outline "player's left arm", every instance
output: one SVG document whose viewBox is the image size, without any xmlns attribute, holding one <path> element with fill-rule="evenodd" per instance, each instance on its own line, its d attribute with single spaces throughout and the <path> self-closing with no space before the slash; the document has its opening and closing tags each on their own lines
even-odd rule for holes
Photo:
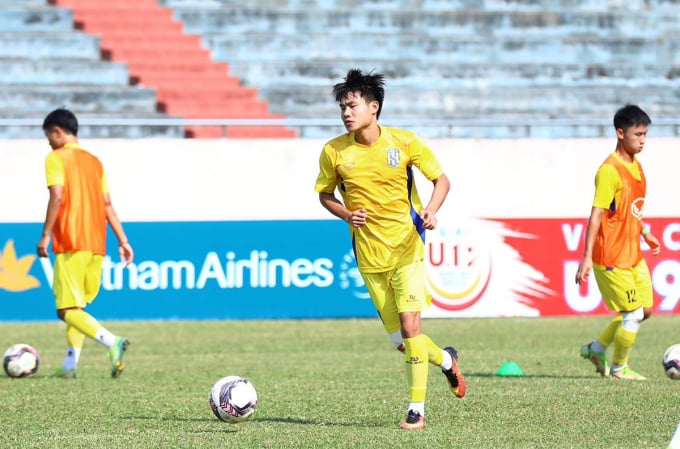
<svg viewBox="0 0 680 449">
<path fill-rule="evenodd" d="M 115 210 L 111 201 L 110 195 L 108 192 L 103 194 L 107 221 L 117 238 L 119 243 L 119 254 L 123 262 L 128 265 L 134 260 L 134 252 L 124 231 L 123 226 Z"/>
<path fill-rule="evenodd" d="M 659 241 L 655 235 L 651 233 L 650 228 L 641 220 L 640 220 L 642 227 L 641 234 L 644 240 L 649 246 L 652 250 L 653 255 L 658 255 L 661 249 Z"/>
<path fill-rule="evenodd" d="M 430 148 L 419 138 L 414 135 L 412 140 L 408 146 L 412 163 L 433 183 L 433 190 L 429 201 L 425 207 L 420 211 L 420 216 L 423 220 L 423 225 L 424 229 L 429 230 L 435 229 L 437 225 L 437 219 L 436 215 L 446 198 L 450 189 L 450 182 L 440 163 Z"/>
<path fill-rule="evenodd" d="M 431 197 L 426 207 L 423 208 L 420 215 L 423 220 L 423 228 L 430 230 L 435 229 L 437 225 L 437 219 L 436 214 L 442 205 L 447 196 L 450 189 L 450 182 L 446 174 L 442 173 L 440 176 L 432 180 L 433 185 L 433 189 Z"/>
</svg>

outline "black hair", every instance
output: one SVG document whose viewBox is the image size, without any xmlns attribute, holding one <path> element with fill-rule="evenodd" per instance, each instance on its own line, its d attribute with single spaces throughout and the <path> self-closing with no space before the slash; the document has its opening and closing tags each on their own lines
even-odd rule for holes
<svg viewBox="0 0 680 449">
<path fill-rule="evenodd" d="M 641 108 L 636 105 L 628 104 L 617 111 L 613 119 L 614 129 L 621 129 L 625 132 L 630 127 L 643 125 L 647 126 L 651 124 L 651 120 L 647 113 L 644 112 Z"/>
<path fill-rule="evenodd" d="M 78 120 L 73 112 L 64 108 L 58 108 L 49 113 L 45 118 L 43 122 L 42 128 L 44 131 L 53 127 L 58 127 L 67 132 L 77 136 L 78 130 Z"/>
<path fill-rule="evenodd" d="M 384 99 L 384 75 L 377 73 L 373 74 L 372 72 L 365 74 L 359 69 L 354 68 L 349 70 L 343 82 L 335 85 L 332 92 L 336 101 L 340 102 L 349 95 L 358 92 L 368 102 L 377 101 L 379 105 L 376 117 L 379 119 Z"/>
</svg>

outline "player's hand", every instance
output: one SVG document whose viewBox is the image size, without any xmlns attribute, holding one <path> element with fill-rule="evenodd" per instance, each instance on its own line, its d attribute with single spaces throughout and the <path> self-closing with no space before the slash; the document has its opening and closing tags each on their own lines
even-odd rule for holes
<svg viewBox="0 0 680 449">
<path fill-rule="evenodd" d="M 347 221 L 351 226 L 356 227 L 360 227 L 364 225 L 367 220 L 367 210 L 362 208 L 354 211 L 350 211 L 349 217 L 348 217 Z"/>
<path fill-rule="evenodd" d="M 42 236 L 37 245 L 37 253 L 39 257 L 48 257 L 48 253 L 47 248 L 49 247 L 50 241 L 50 237 L 49 235 L 47 236 Z"/>
<path fill-rule="evenodd" d="M 653 255 L 657 256 L 660 252 L 660 243 L 656 237 L 650 232 L 643 236 L 644 241 L 649 245 L 652 250 Z"/>
<path fill-rule="evenodd" d="M 576 284 L 581 284 L 586 283 L 589 275 L 592 268 L 592 259 L 588 257 L 583 259 L 581 263 L 579 264 L 575 279 Z"/>
<path fill-rule="evenodd" d="M 134 258 L 134 252 L 129 242 L 125 242 L 119 245 L 119 254 L 122 261 L 127 265 L 131 264 Z"/>
<path fill-rule="evenodd" d="M 437 218 L 435 214 L 426 209 L 423 209 L 420 214 L 423 221 L 423 227 L 428 230 L 432 230 L 435 229 L 438 223 Z"/>
</svg>

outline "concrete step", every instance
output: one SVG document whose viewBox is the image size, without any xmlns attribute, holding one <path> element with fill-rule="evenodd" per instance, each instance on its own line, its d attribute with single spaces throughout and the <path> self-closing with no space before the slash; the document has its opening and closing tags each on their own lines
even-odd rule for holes
<svg viewBox="0 0 680 449">
<path fill-rule="evenodd" d="M 101 38 L 101 44 L 102 48 L 113 48 L 123 50 L 169 51 L 176 51 L 180 52 L 191 51 L 198 49 L 205 51 L 206 49 L 202 47 L 202 39 L 198 36 L 168 33 L 164 35 L 157 35 L 147 36 L 143 39 L 133 36 L 120 36 L 112 37 L 104 34 Z"/>
<path fill-rule="evenodd" d="M 539 11 L 550 9 L 601 11 L 613 10 L 643 12 L 651 10 L 656 11 L 672 10 L 680 5 L 679 0 L 657 0 L 653 2 L 646 0 L 629 0 L 622 2 L 595 0 L 486 0 L 482 2 L 475 0 L 258 0 L 257 6 L 262 9 L 291 8 L 335 10 L 342 9 L 366 10 L 370 11 L 379 10 L 390 10 L 417 9 L 427 11 L 468 10 L 488 10 Z M 239 0 L 159 0 L 160 4 L 178 9 L 193 8 L 225 8 L 242 6 L 243 2 Z"/>
<path fill-rule="evenodd" d="M 15 7 L 25 8 L 28 7 L 43 7 L 48 4 L 48 0 L 0 0 L 0 8 Z"/>
<path fill-rule="evenodd" d="M 220 104 L 223 102 L 246 101 L 258 101 L 258 90 L 253 88 L 225 89 L 216 84 L 213 88 L 209 85 L 199 86 L 181 86 L 177 84 L 162 88 L 155 85 L 156 94 L 159 101 L 177 101 Z"/>
<path fill-rule="evenodd" d="M 161 66 L 164 64 L 176 65 L 180 64 L 184 61 L 187 65 L 203 64 L 208 65 L 212 63 L 209 52 L 205 50 L 182 50 L 174 51 L 171 49 L 165 49 L 157 51 L 146 49 L 137 49 L 133 48 L 121 49 L 114 48 L 112 49 L 105 49 L 103 52 L 105 58 L 110 60 L 134 63 L 145 62 L 147 63 L 154 62 Z"/>
<path fill-rule="evenodd" d="M 32 32 L 0 32 L 0 58 L 28 58 L 32 59 L 53 58 L 99 60 L 101 53 L 98 38 L 83 33 L 72 31 L 54 33 L 48 31 Z"/>
<path fill-rule="evenodd" d="M 155 8 L 158 4 L 158 0 L 108 0 L 104 1 L 98 0 L 51 0 L 59 6 L 72 9 L 76 7 L 80 10 L 109 10 L 113 9 L 118 10 L 143 9 L 148 9 Z"/>
<path fill-rule="evenodd" d="M 594 83 L 587 86 L 565 86 L 557 83 L 551 86 L 483 87 L 455 87 L 447 88 L 422 86 L 387 86 L 383 117 L 399 116 L 443 118 L 490 117 L 533 114 L 540 116 L 578 116 L 584 113 L 598 115 L 611 116 L 612 112 L 629 102 L 643 105 L 656 115 L 676 116 L 680 97 L 680 86 L 616 85 Z M 339 117 L 339 110 L 331 95 L 330 87 L 302 86 L 263 87 L 259 94 L 269 102 L 272 113 L 285 113 L 289 117 Z"/>
<path fill-rule="evenodd" d="M 131 139 L 142 138 L 183 138 L 185 134 L 184 126 L 164 124 L 151 124 L 153 120 L 166 119 L 164 115 L 156 113 L 133 115 L 129 114 L 124 117 L 128 120 L 135 119 L 140 122 L 133 124 L 115 124 L 121 121 L 121 117 L 117 115 L 91 114 L 77 112 L 80 124 L 78 135 L 80 139 L 113 138 Z M 43 117 L 37 117 L 33 114 L 30 121 L 36 124 L 28 125 L 9 124 L 0 127 L 0 139 L 40 139 L 45 137 L 41 126 Z M 9 118 L 16 122 L 19 117 L 15 115 Z M 93 121 L 98 124 L 87 124 Z M 44 112 L 50 112 L 51 108 Z M 0 119 L 6 118 L 0 115 Z"/>
<path fill-rule="evenodd" d="M 107 7 L 77 7 L 73 9 L 74 21 L 97 24 L 110 24 L 114 22 L 136 24 L 166 23 L 173 20 L 173 10 L 166 8 L 160 8 L 154 4 L 146 6 L 124 7 L 117 7 L 108 5 L 105 1 L 100 4 Z"/>
<path fill-rule="evenodd" d="M 153 60 L 146 59 L 128 60 L 125 62 L 131 72 L 138 73 L 146 73 L 160 77 L 162 76 L 175 78 L 180 77 L 189 77 L 196 78 L 203 76 L 228 77 L 225 82 L 230 86 L 232 78 L 235 84 L 240 82 L 229 74 L 229 66 L 225 63 L 220 63 L 206 64 L 202 61 L 188 61 L 176 58 L 170 59 L 164 58 Z"/>
<path fill-rule="evenodd" d="M 29 114 L 35 115 L 37 110 L 46 113 L 58 106 L 66 106 L 81 114 L 153 114 L 157 114 L 156 94 L 153 90 L 142 88 L 123 86 L 91 86 L 61 84 L 57 85 L 37 84 L 0 84 L 0 109 L 4 114 L 21 115 Z"/>
<path fill-rule="evenodd" d="M 245 95 L 250 96 L 255 89 L 252 87 L 241 87 L 239 79 L 232 77 L 220 76 L 211 74 L 205 75 L 200 78 L 183 78 L 172 73 L 162 72 L 146 72 L 138 75 L 133 75 L 132 80 L 134 85 L 143 85 L 166 91 L 170 90 L 198 92 L 203 92 L 206 96 L 214 95 L 218 95 L 224 92 L 234 92 L 234 95 Z"/>
<path fill-rule="evenodd" d="M 20 3 L 14 2 L 10 5 L 0 4 L 0 31 L 72 31 L 73 27 L 73 17 L 70 10 L 63 9 L 45 5 L 25 6 Z"/>
<path fill-rule="evenodd" d="M 418 88 L 423 85 L 434 87 L 524 86 L 562 83 L 566 86 L 595 82 L 625 84 L 637 79 L 644 79 L 646 83 L 671 86 L 680 82 L 680 64 L 640 64 L 633 62 L 604 64 L 550 63 L 463 63 L 428 62 L 399 59 L 378 63 L 371 58 L 324 61 L 295 60 L 268 62 L 230 62 L 230 73 L 242 80 L 244 84 L 262 88 L 280 85 L 304 85 L 325 87 L 329 89 L 346 75 L 348 67 L 358 67 L 386 74 L 388 86 L 411 86 Z"/>
<path fill-rule="evenodd" d="M 529 34 L 545 36 L 587 35 L 600 36 L 624 32 L 628 36 L 658 37 L 677 28 L 676 16 L 665 10 L 656 12 L 651 8 L 639 14 L 632 14 L 627 10 L 608 9 L 597 11 L 571 8 L 557 9 L 522 10 L 485 8 L 481 9 L 449 8 L 442 10 L 426 10 L 410 7 L 395 9 L 357 9 L 342 7 L 335 9 L 321 9 L 310 7 L 290 7 L 285 4 L 275 8 L 247 5 L 228 6 L 219 8 L 176 8 L 175 17 L 183 22 L 188 32 L 200 34 L 228 32 L 232 34 L 242 34 L 268 32 L 278 35 L 303 35 L 309 33 L 335 35 L 341 35 L 350 32 L 363 34 L 369 32 L 376 34 L 421 34 L 435 37 L 484 35 L 491 36 L 525 36 Z"/>
<path fill-rule="evenodd" d="M 156 36 L 161 35 L 166 36 L 175 33 L 183 33 L 184 25 L 180 22 L 176 21 L 150 22 L 146 19 L 140 19 L 130 18 L 125 22 L 118 21 L 115 17 L 109 16 L 100 16 L 96 21 L 90 22 L 77 22 L 77 29 L 90 34 L 100 36 L 103 34 L 115 36 L 126 36 L 143 34 L 150 36 Z"/>
<path fill-rule="evenodd" d="M 205 37 L 205 45 L 212 50 L 213 58 L 220 61 L 242 61 L 329 60 L 363 58 L 369 53 L 378 64 L 399 58 L 425 62 L 454 64 L 466 62 L 491 63 L 598 63 L 602 64 L 630 61 L 631 54 L 639 64 L 680 64 L 680 34 L 663 38 L 647 38 L 572 36 L 561 38 L 534 36 L 515 37 L 467 36 L 430 37 L 422 35 L 405 35 L 355 34 L 352 39 L 340 39 L 331 35 L 314 33 L 276 36 L 268 33 L 252 33 L 247 35 L 235 34 L 226 34 Z"/>
<path fill-rule="evenodd" d="M 228 118 L 241 119 L 270 118 L 269 107 L 267 103 L 250 100 L 235 100 L 231 101 L 227 104 L 222 103 L 216 104 L 209 100 L 194 99 L 188 100 L 175 99 L 167 103 L 163 103 L 159 100 L 161 111 L 167 114 L 181 116 L 187 118 L 203 119 L 204 118 Z"/>
<path fill-rule="evenodd" d="M 73 84 L 106 86 L 110 85 L 127 86 L 130 81 L 126 65 L 103 61 L 56 59 L 0 59 L 0 83 L 33 85 L 38 84 L 49 85 Z"/>
</svg>

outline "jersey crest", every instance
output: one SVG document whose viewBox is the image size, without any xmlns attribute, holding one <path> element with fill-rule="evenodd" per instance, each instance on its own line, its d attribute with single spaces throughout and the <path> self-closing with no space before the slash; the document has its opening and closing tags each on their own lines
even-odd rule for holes
<svg viewBox="0 0 680 449">
<path fill-rule="evenodd" d="M 399 165 L 400 157 L 400 150 L 398 149 L 388 149 L 387 152 L 387 159 L 388 165 L 392 167 L 396 167 Z"/>
</svg>

